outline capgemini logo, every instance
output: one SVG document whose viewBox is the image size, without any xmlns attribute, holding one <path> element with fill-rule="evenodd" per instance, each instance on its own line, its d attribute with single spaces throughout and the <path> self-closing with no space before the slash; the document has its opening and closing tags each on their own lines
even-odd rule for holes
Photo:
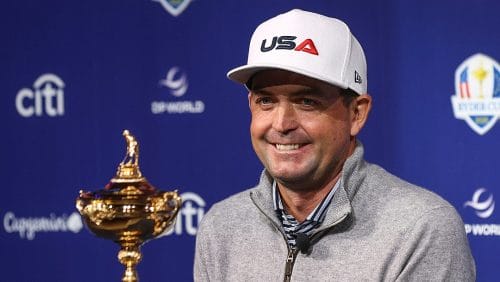
<svg viewBox="0 0 500 282">
<path fill-rule="evenodd" d="M 73 212 L 69 217 L 65 214 L 58 216 L 52 213 L 47 217 L 20 217 L 15 215 L 13 211 L 9 211 L 4 215 L 3 222 L 4 230 L 8 233 L 18 233 L 20 238 L 23 239 L 31 240 L 35 239 L 36 234 L 42 232 L 67 232 L 78 233 L 84 227 L 80 216 L 77 212 Z"/>
<path fill-rule="evenodd" d="M 495 203 L 491 192 L 488 198 L 480 202 L 481 197 L 487 190 L 484 188 L 478 188 L 473 195 L 472 200 L 464 203 L 464 207 L 470 207 L 474 209 L 477 216 L 481 218 L 487 218 L 491 216 L 493 212 L 495 207 Z"/>
</svg>

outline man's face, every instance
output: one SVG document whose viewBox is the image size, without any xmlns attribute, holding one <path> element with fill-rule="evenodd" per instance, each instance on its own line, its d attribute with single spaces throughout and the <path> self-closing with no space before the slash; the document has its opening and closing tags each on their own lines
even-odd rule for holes
<svg viewBox="0 0 500 282">
<path fill-rule="evenodd" d="M 266 70 L 258 73 L 254 76 L 250 87 L 249 102 L 252 117 L 250 130 L 253 147 L 257 155 L 268 171 L 278 182 L 291 189 L 298 190 L 305 190 L 318 189 L 329 182 L 338 175 L 342 168 L 343 163 L 352 152 L 355 142 L 352 135 L 353 113 L 353 107 L 345 104 L 339 88 L 323 82 L 294 73 L 280 70 Z"/>
</svg>

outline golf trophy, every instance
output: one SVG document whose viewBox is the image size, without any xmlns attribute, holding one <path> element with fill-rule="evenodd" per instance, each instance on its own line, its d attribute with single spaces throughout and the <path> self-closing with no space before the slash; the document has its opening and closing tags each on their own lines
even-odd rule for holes
<svg viewBox="0 0 500 282">
<path fill-rule="evenodd" d="M 135 138 L 128 130 L 124 130 L 123 135 L 127 143 L 127 149 L 125 157 L 118 167 L 116 174 L 104 188 L 95 192 L 81 191 L 76 201 L 76 207 L 81 215 L 88 229 L 97 236 L 114 241 L 120 245 L 120 250 L 118 254 L 118 259 L 126 268 L 122 278 L 122 282 L 138 282 L 138 276 L 136 268 L 141 258 L 140 246 L 147 241 L 157 237 L 170 229 L 173 225 L 182 203 L 181 198 L 176 191 L 165 192 L 159 191 L 148 182 L 139 170 L 139 144 Z"/>
</svg>

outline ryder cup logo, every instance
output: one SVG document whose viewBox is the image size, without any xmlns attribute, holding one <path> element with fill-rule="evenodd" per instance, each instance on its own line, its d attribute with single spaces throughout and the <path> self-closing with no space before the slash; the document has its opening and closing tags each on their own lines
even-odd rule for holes
<svg viewBox="0 0 500 282">
<path fill-rule="evenodd" d="M 167 12 L 174 16 L 179 16 L 187 7 L 190 4 L 191 0 L 152 0 L 152 1 L 160 3 Z"/>
<path fill-rule="evenodd" d="M 52 117 L 60 116 L 64 115 L 64 82 L 57 75 L 48 73 L 42 75 L 36 79 L 33 85 L 33 89 L 25 88 L 18 91 L 15 102 L 17 111 L 21 116 L 26 117 L 39 116 L 46 115 Z"/>
<path fill-rule="evenodd" d="M 468 125 L 479 135 L 483 135 L 492 128 L 500 115 L 500 68 L 498 63 L 488 56 L 481 54 L 475 54 L 463 62 L 456 71 L 455 76 L 455 85 L 456 93 L 451 99 L 455 118 L 465 120 Z"/>
</svg>

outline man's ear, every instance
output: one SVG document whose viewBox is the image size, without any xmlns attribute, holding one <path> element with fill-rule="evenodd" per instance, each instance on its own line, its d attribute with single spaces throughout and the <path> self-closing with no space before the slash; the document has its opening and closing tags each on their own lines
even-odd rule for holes
<svg viewBox="0 0 500 282">
<path fill-rule="evenodd" d="M 351 136 L 355 136 L 359 134 L 365 123 L 368 117 L 372 104 L 372 100 L 371 96 L 367 94 L 363 94 L 355 98 L 352 102 L 351 107 L 353 115 L 352 117 L 351 132 L 350 131 Z"/>
<path fill-rule="evenodd" d="M 249 90 L 248 97 L 248 105 L 250 109 L 251 107 L 251 93 Z"/>
</svg>

